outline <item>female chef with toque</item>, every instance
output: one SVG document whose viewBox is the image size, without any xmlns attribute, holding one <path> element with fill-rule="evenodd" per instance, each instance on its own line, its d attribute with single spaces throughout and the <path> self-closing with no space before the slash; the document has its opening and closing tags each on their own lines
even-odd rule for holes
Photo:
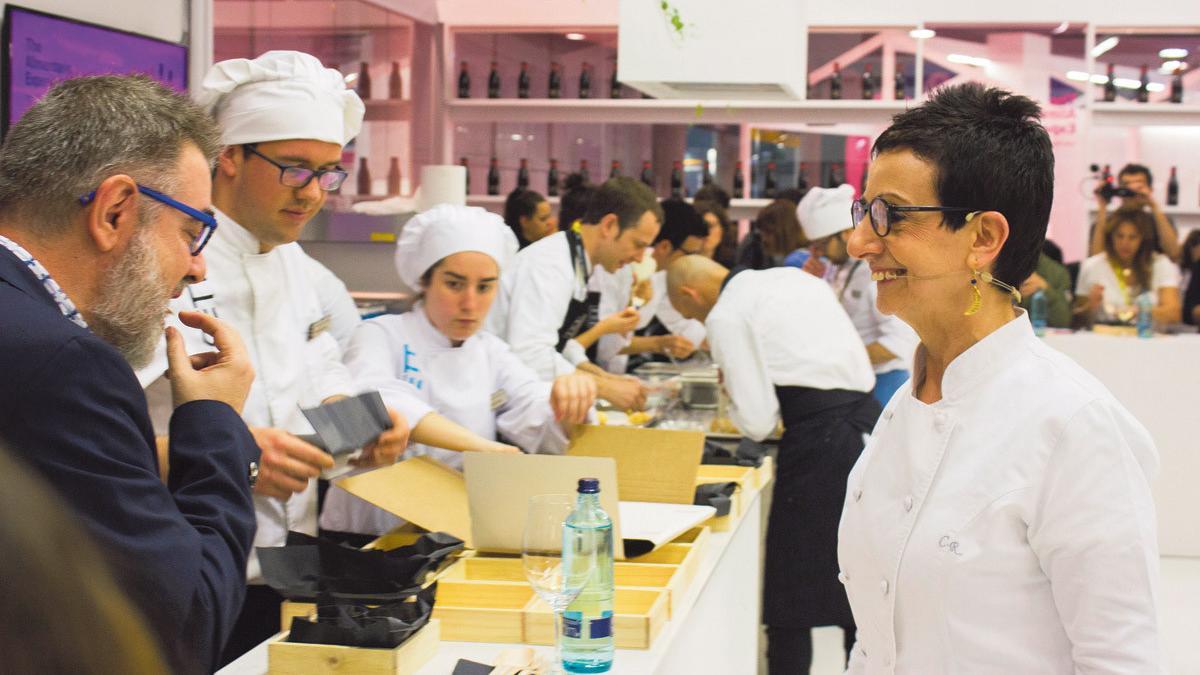
<svg viewBox="0 0 1200 675">
<path fill-rule="evenodd" d="M 528 452 L 561 452 L 567 444 L 566 426 L 585 421 L 595 400 L 595 384 L 590 376 L 569 374 L 547 383 L 513 354 L 506 342 L 482 329 L 497 290 L 500 275 L 517 251 L 516 239 L 500 217 L 481 208 L 440 205 L 409 219 L 401 232 L 395 258 L 400 278 L 411 288 L 420 289 L 420 299 L 409 313 L 379 317 L 363 323 L 355 332 L 344 358 L 360 388 L 380 390 L 386 403 L 402 411 L 414 429 L 406 456 L 428 455 L 455 468 L 461 468 L 461 455 L 453 450 L 488 449 L 498 434 Z M 371 534 L 385 533 L 401 522 L 395 517 L 335 487 L 329 493 L 321 522 L 324 529 Z M 445 423 L 447 418 L 473 433 Z"/>
</svg>

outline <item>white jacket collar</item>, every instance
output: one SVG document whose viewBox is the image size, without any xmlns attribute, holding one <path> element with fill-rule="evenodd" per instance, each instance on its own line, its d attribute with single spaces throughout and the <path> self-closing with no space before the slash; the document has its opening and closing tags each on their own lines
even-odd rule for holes
<svg viewBox="0 0 1200 675">
<path fill-rule="evenodd" d="M 1030 341 L 1038 341 L 1024 310 L 1018 308 L 1014 318 L 973 345 L 953 360 L 946 369 L 942 382 L 942 401 L 949 403 L 968 398 L 975 389 L 989 380 L 991 375 L 998 370 L 1011 365 L 1021 352 L 1027 349 Z M 913 392 L 915 397 L 916 385 L 924 379 L 926 349 L 923 343 L 918 345 L 914 359 Z"/>
<path fill-rule="evenodd" d="M 260 243 L 257 237 L 222 211 L 213 207 L 219 226 L 214 234 L 214 243 L 240 255 L 257 255 L 261 254 Z"/>
</svg>

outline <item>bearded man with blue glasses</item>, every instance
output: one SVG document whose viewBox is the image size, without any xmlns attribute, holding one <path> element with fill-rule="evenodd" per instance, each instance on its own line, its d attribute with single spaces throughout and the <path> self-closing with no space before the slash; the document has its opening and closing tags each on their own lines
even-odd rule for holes
<svg viewBox="0 0 1200 675">
<path fill-rule="evenodd" d="M 332 317 L 322 305 L 313 276 L 314 262 L 297 243 L 303 228 L 347 176 L 340 164 L 343 146 L 359 133 L 366 107 L 355 92 L 347 88 L 342 75 L 306 53 L 273 50 L 253 59 L 233 59 L 214 64 L 199 87 L 198 100 L 220 124 L 222 145 L 213 178 L 212 202 L 218 227 L 205 252 L 209 273 L 205 283 L 193 285 L 177 302 L 177 308 L 203 310 L 231 323 L 245 338 L 257 377 L 242 413 L 262 451 L 255 500 L 258 524 L 255 547 L 284 546 L 288 530 L 317 534 L 317 475 L 334 464 L 329 454 L 297 437 L 314 432 L 300 410 L 358 392 L 329 328 Z M 280 596 L 264 584 L 254 555 L 249 562 L 247 599 L 222 660 L 228 662 L 278 631 Z M 368 466 L 393 463 L 407 444 L 407 422 L 397 413 L 391 412 L 393 427 L 365 448 L 359 462 Z M 166 434 L 164 406 L 167 388 L 160 362 L 140 372 L 159 434 Z M 191 354 L 211 350 L 202 333 L 181 327 Z"/>
</svg>

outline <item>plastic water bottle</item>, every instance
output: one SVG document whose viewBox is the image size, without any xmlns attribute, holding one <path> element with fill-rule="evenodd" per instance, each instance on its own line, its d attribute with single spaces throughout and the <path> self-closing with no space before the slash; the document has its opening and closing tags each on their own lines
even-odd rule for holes
<svg viewBox="0 0 1200 675">
<path fill-rule="evenodd" d="M 1041 336 L 1045 336 L 1047 325 L 1047 299 L 1043 289 L 1039 289 L 1030 297 L 1030 320 L 1036 335 Z"/>
<path fill-rule="evenodd" d="M 1143 338 L 1149 338 L 1153 337 L 1153 325 L 1152 312 L 1154 305 L 1154 297 L 1149 293 L 1143 293 L 1136 299 L 1137 313 L 1136 325 L 1138 337 Z"/>
<path fill-rule="evenodd" d="M 614 581 L 612 521 L 599 504 L 599 479 L 585 478 L 579 480 L 577 504 L 565 523 L 564 548 L 570 545 L 571 555 L 591 557 L 592 571 L 581 593 L 567 608 L 563 616 L 561 650 L 564 670 L 569 673 L 601 673 L 611 670 L 614 651 L 613 629 Z"/>
</svg>

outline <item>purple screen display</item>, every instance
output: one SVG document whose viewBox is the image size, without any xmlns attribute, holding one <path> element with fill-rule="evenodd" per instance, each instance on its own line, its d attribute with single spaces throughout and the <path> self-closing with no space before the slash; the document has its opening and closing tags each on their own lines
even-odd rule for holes
<svg viewBox="0 0 1200 675">
<path fill-rule="evenodd" d="M 66 19 L 10 8 L 8 30 L 12 40 L 5 46 L 9 51 L 9 73 L 5 74 L 9 89 L 9 124 L 15 123 L 56 81 L 86 75 L 113 74 L 145 74 L 181 92 L 187 89 L 187 48 L 181 45 L 76 22 Z"/>
</svg>

